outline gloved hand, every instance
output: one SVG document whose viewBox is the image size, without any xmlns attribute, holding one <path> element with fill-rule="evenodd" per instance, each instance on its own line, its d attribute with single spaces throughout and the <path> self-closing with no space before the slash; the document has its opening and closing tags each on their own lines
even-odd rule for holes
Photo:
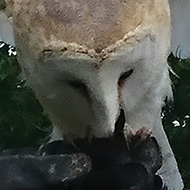
<svg viewBox="0 0 190 190">
<path fill-rule="evenodd" d="M 8 150 L 3 152 L 0 157 L 0 189 L 3 190 L 107 190 L 105 189 L 114 190 L 132 189 L 141 190 L 162 190 L 162 181 L 160 177 L 156 175 L 156 171 L 162 166 L 162 159 L 158 145 L 155 138 L 149 136 L 145 139 L 140 141 L 133 138 L 128 146 L 123 138 L 117 138 L 113 137 L 109 138 L 92 139 L 91 142 L 84 140 L 79 140 L 74 142 L 75 146 L 74 146 L 63 141 L 57 141 L 46 144 L 38 150 L 32 150 L 28 153 L 28 149 L 17 152 Z"/>
<path fill-rule="evenodd" d="M 65 190 L 76 189 L 78 181 L 82 180 L 83 176 L 86 176 L 89 172 L 91 168 L 91 162 L 88 156 L 82 153 L 69 155 L 50 155 L 42 156 L 35 154 L 29 154 L 26 149 L 20 153 L 23 155 L 8 155 L 6 150 L 5 155 L 0 156 L 0 189 L 3 190 Z M 11 150 L 7 152 L 12 153 Z M 15 149 L 13 152 L 15 153 Z"/>
<path fill-rule="evenodd" d="M 78 140 L 74 141 L 74 146 L 68 144 L 63 141 L 55 141 L 44 146 L 40 149 L 40 154 L 45 155 L 67 154 L 71 154 L 77 151 L 84 153 L 90 157 L 92 164 L 92 169 L 85 178 L 81 180 L 80 189 L 78 185 L 78 189 L 83 190 L 103 190 L 107 189 L 112 190 L 121 190 L 125 189 L 127 190 L 131 189 L 140 190 L 159 190 L 163 189 L 162 179 L 156 175 L 157 170 L 161 167 L 162 163 L 162 158 L 159 146 L 155 138 L 148 135 L 148 136 L 143 139 L 139 136 L 132 136 L 129 143 L 127 145 L 125 138 L 120 137 L 102 138 L 93 138 L 90 142 L 87 140 Z"/>
</svg>

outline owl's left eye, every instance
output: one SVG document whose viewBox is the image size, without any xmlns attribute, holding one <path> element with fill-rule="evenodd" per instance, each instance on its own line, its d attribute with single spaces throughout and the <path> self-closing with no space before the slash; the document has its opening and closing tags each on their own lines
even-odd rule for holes
<svg viewBox="0 0 190 190">
<path fill-rule="evenodd" d="M 123 73 L 122 74 L 119 79 L 118 81 L 118 85 L 121 86 L 123 85 L 124 81 L 132 75 L 133 71 L 133 69 L 131 69 Z"/>
<path fill-rule="evenodd" d="M 86 86 L 83 82 L 79 81 L 67 81 L 68 84 L 72 87 L 76 89 L 79 89 L 86 90 L 87 87 Z"/>
</svg>

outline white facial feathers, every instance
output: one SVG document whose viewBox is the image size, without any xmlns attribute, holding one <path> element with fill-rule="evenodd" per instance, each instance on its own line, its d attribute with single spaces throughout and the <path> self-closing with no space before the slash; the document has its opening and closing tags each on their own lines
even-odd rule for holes
<svg viewBox="0 0 190 190">
<path fill-rule="evenodd" d="M 25 72 L 31 74 L 27 74 L 27 79 L 31 84 L 36 93 L 38 98 L 44 106 L 49 112 L 55 125 L 61 130 L 61 133 L 70 138 L 95 136 L 99 137 L 108 136 L 112 134 L 114 130 L 116 121 L 121 108 L 125 111 L 126 117 L 126 123 L 132 126 L 134 130 L 138 130 L 139 128 L 146 127 L 152 130 L 156 118 L 159 119 L 160 110 L 164 99 L 170 86 L 169 78 L 163 83 L 158 84 L 167 73 L 167 64 L 165 61 L 167 55 L 165 54 L 162 61 L 157 56 L 161 55 L 155 53 L 159 47 L 154 39 L 147 36 L 139 41 L 139 43 L 132 46 L 121 46 L 119 51 L 110 53 L 105 59 L 100 62 L 95 58 L 90 58 L 89 55 L 79 53 L 73 54 L 73 53 L 49 50 L 48 54 L 45 53 L 43 58 L 33 60 L 36 66 Z M 126 72 L 131 70 L 133 71 L 123 82 L 121 89 L 119 89 L 119 81 L 121 76 Z M 28 57 L 22 56 L 21 62 L 25 62 Z M 167 45 L 163 46 L 162 50 L 167 50 Z"/>
</svg>

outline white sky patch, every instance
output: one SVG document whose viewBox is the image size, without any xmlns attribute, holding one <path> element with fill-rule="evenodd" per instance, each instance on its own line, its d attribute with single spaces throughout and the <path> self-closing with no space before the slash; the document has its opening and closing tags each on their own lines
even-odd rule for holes
<svg viewBox="0 0 190 190">
<path fill-rule="evenodd" d="M 0 43 L 0 48 L 2 48 L 5 44 L 6 43 Z"/>
<path fill-rule="evenodd" d="M 185 128 L 186 126 L 186 120 L 184 120 L 182 126 L 182 128 Z"/>
<path fill-rule="evenodd" d="M 172 122 L 175 128 L 176 127 L 180 127 L 180 122 L 176 120 Z"/>
<path fill-rule="evenodd" d="M 9 56 L 14 55 L 14 56 L 17 55 L 17 52 L 16 52 L 14 47 L 10 47 L 8 51 L 9 55 Z"/>
</svg>

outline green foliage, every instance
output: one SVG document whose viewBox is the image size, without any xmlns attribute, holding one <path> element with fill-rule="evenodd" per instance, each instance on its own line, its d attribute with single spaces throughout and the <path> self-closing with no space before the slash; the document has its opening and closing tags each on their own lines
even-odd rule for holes
<svg viewBox="0 0 190 190">
<path fill-rule="evenodd" d="M 22 146 L 32 146 L 39 144 L 44 137 L 47 136 L 50 131 L 50 124 L 47 118 L 43 113 L 43 109 L 39 103 L 36 99 L 31 89 L 27 87 L 26 82 L 22 78 L 20 74 L 21 73 L 21 69 L 18 63 L 15 55 L 9 55 L 10 47 L 6 45 L 1 44 L 0 46 L 4 46 L 0 50 L 0 148 L 6 148 Z M 14 52 L 14 49 L 11 50 Z"/>
<path fill-rule="evenodd" d="M 164 126 L 166 126 L 166 131 L 168 135 L 170 141 L 173 148 L 180 167 L 182 175 L 185 180 L 186 189 L 190 189 L 190 153 L 189 149 L 190 145 L 190 93 L 190 59 L 182 60 L 175 57 L 171 54 L 168 60 L 171 67 L 176 74 L 177 75 L 171 74 L 171 78 L 173 83 L 174 101 L 173 103 L 168 104 L 165 108 L 164 112 L 165 116 L 163 119 Z M 174 121 L 178 123 L 174 128 Z"/>
</svg>

